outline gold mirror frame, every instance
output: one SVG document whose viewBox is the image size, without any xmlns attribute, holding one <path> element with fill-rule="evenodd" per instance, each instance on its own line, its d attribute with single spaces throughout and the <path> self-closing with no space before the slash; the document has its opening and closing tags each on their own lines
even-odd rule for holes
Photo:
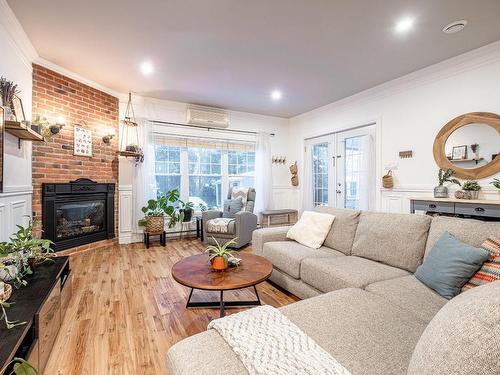
<svg viewBox="0 0 500 375">
<path fill-rule="evenodd" d="M 467 169 L 458 167 L 450 162 L 446 156 L 445 148 L 445 144 L 450 135 L 456 130 L 466 125 L 474 123 L 479 123 L 488 125 L 494 128 L 500 135 L 500 115 L 487 112 L 472 112 L 457 117 L 450 121 L 440 130 L 435 139 L 433 146 L 433 150 L 434 158 L 439 167 L 444 170 L 453 169 L 456 177 L 466 179 L 480 179 L 488 177 L 500 172 L 500 155 L 486 165 L 472 169 Z"/>
</svg>

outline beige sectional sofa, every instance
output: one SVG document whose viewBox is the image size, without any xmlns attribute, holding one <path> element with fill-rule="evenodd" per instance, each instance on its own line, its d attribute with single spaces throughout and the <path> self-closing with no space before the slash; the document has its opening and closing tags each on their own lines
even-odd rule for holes
<svg viewBox="0 0 500 375">
<path fill-rule="evenodd" d="M 487 237 L 500 234 L 500 223 L 457 218 L 356 211 L 321 207 L 319 211 L 331 213 L 337 217 L 321 249 L 308 248 L 294 241 L 286 239 L 287 227 L 261 229 L 254 232 L 252 245 L 254 252 L 267 258 L 273 263 L 274 269 L 270 280 L 304 300 L 281 308 L 281 312 L 310 336 L 353 374 L 407 374 L 409 366 L 411 375 L 422 374 L 468 373 L 462 369 L 470 369 L 474 360 L 470 355 L 463 357 L 460 348 L 452 347 L 433 362 L 422 359 L 422 352 L 428 349 L 428 345 L 419 344 L 422 348 L 415 350 L 421 336 L 431 321 L 443 322 L 431 327 L 441 335 L 446 331 L 447 318 L 435 314 L 451 314 L 442 307 L 456 302 L 457 307 L 449 310 L 454 311 L 464 306 L 474 306 L 462 319 L 464 326 L 484 330 L 484 316 L 493 327 L 491 331 L 498 338 L 500 323 L 500 308 L 488 308 L 484 297 L 493 306 L 500 306 L 500 281 L 461 294 L 450 301 L 442 297 L 416 279 L 413 274 L 443 232 L 447 231 L 462 241 L 478 247 Z M 170 374 L 248 374 L 241 362 L 217 332 L 211 330 L 188 338 L 173 346 L 166 357 Z M 497 356 L 479 368 L 477 373 L 490 374 L 500 373 L 500 363 Z M 444 343 L 435 343 L 437 351 L 461 341 L 442 338 Z M 474 331 L 471 335 L 478 348 L 484 344 Z M 434 368 L 438 362 L 440 371 L 426 368 L 426 363 L 433 363 Z M 213 348 L 218 348 L 215 355 Z"/>
</svg>

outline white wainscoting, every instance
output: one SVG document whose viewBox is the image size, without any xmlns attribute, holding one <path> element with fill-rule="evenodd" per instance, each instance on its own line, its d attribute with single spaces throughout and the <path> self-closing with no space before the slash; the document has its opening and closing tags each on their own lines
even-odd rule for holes
<svg viewBox="0 0 500 375">
<path fill-rule="evenodd" d="M 416 187 L 408 186 L 406 187 L 399 187 L 392 189 L 381 189 L 381 211 L 396 213 L 410 213 L 410 199 L 415 197 L 420 198 L 433 197 L 433 187 Z M 500 202 L 499 196 L 497 191 L 493 189 L 483 189 L 480 193 L 480 199 L 486 199 Z M 449 188 L 449 196 L 453 198 L 456 189 L 452 188 Z"/>
<path fill-rule="evenodd" d="M 119 244 L 125 244 L 135 242 L 135 235 L 134 230 L 135 226 L 133 222 L 133 211 L 134 213 L 132 186 L 130 185 L 120 185 L 118 191 L 119 189 L 119 213 L 118 217 L 119 231 Z"/>
<path fill-rule="evenodd" d="M 0 194 L 0 241 L 7 241 L 12 234 L 17 231 L 16 225 L 21 225 L 26 226 L 32 213 L 31 210 L 32 194 L 32 190 L 12 191 L 12 188 L 9 192 Z"/>
<path fill-rule="evenodd" d="M 275 185 L 273 188 L 273 209 L 298 209 L 299 201 L 298 196 L 299 198 L 299 188 L 287 185 Z"/>
</svg>

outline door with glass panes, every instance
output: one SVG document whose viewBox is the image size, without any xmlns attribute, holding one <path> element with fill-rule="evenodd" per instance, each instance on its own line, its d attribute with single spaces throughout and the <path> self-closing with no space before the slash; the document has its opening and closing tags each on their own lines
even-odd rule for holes
<svg viewBox="0 0 500 375">
<path fill-rule="evenodd" d="M 304 188 L 311 189 L 309 195 L 305 195 L 310 201 L 308 205 L 314 207 L 322 205 L 341 208 L 364 209 L 373 209 L 375 193 L 375 150 L 374 145 L 375 127 L 373 125 L 310 139 L 306 141 L 306 157 L 312 173 L 305 178 L 312 178 L 312 183 L 306 183 Z"/>
</svg>

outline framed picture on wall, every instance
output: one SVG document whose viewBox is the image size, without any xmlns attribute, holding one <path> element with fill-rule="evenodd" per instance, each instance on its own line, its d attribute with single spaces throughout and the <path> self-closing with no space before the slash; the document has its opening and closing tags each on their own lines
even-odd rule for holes
<svg viewBox="0 0 500 375">
<path fill-rule="evenodd" d="M 12 108 L 17 121 L 22 122 L 26 121 L 24 110 L 21 98 L 19 98 L 16 94 L 12 100 Z"/>
<path fill-rule="evenodd" d="M 92 131 L 83 128 L 75 126 L 74 129 L 74 155 L 80 156 L 92 157 Z"/>
<path fill-rule="evenodd" d="M 452 160 L 460 160 L 467 159 L 467 145 L 463 145 L 461 146 L 454 146 L 452 149 Z"/>
</svg>

